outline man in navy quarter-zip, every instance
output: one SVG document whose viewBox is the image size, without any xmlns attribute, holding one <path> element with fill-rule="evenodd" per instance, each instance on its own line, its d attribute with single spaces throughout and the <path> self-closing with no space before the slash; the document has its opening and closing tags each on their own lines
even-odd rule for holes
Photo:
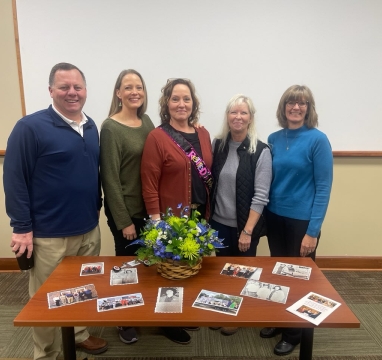
<svg viewBox="0 0 382 360">
<path fill-rule="evenodd" d="M 100 254 L 100 233 L 98 224 L 99 212 L 102 205 L 99 178 L 99 139 L 96 124 L 82 112 L 87 97 L 86 82 L 83 72 L 75 66 L 67 63 L 59 63 L 52 68 L 49 78 L 49 91 L 53 102 L 48 108 L 26 116 L 17 122 L 8 140 L 4 164 L 4 188 L 6 200 L 6 211 L 11 220 L 13 231 L 10 247 L 20 257 L 26 250 L 28 258 L 34 255 L 34 267 L 30 270 L 29 289 L 30 297 L 34 294 L 65 256 L 94 256 Z M 35 327 L 33 331 L 34 347 L 34 360 L 55 360 L 62 349 L 59 328 Z M 107 350 L 108 346 L 105 340 L 91 336 L 85 327 L 75 327 L 75 339 L 77 347 L 90 354 L 98 354 Z"/>
</svg>

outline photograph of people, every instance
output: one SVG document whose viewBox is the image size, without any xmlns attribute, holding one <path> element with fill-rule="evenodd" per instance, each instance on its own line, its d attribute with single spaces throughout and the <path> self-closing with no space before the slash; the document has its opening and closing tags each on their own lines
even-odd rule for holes
<svg viewBox="0 0 382 360">
<path fill-rule="evenodd" d="M 261 288 L 261 284 L 259 281 L 255 281 L 251 280 L 249 281 L 248 281 L 245 288 L 246 294 L 253 297 L 257 297 L 259 295 L 257 294 L 258 290 Z"/>
<path fill-rule="evenodd" d="M 282 286 L 277 285 L 275 286 L 274 286 L 271 292 L 268 297 L 269 300 L 276 302 L 283 302 L 285 298 L 285 295 L 281 287 Z"/>
<path fill-rule="evenodd" d="M 199 119 L 199 101 L 196 95 L 194 86 L 190 80 L 177 78 L 168 80 L 166 85 L 162 89 L 162 95 L 159 101 L 160 109 L 161 125 L 151 132 L 148 136 L 143 150 L 141 172 L 143 197 L 147 211 L 153 220 L 160 219 L 160 213 L 165 213 L 167 208 L 171 207 L 175 215 L 180 215 L 178 204 L 196 209 L 204 218 L 209 219 L 209 195 L 212 179 L 210 171 L 212 163 L 212 153 L 210 135 L 204 127 L 195 127 Z M 181 344 L 188 344 L 191 339 L 190 335 L 182 328 L 167 327 L 163 329 L 166 336 L 170 339 Z M 199 330 L 198 327 L 187 327 L 188 330 Z"/>
<path fill-rule="evenodd" d="M 161 294 L 159 301 L 162 302 L 179 302 L 178 290 L 175 288 L 171 288 L 165 287 L 167 288 L 163 288 Z"/>
<path fill-rule="evenodd" d="M 133 256 L 140 245 L 127 246 L 141 234 L 139 233 L 146 223 L 144 219 L 147 215 L 142 196 L 140 170 L 143 147 L 149 132 L 155 128 L 146 112 L 147 106 L 147 92 L 145 83 L 142 77 L 136 70 L 128 69 L 120 72 L 113 89 L 112 100 L 108 117 L 102 124 L 100 135 L 100 168 L 104 198 L 105 213 L 108 225 L 114 238 L 116 256 Z M 119 338 L 123 343 L 130 344 L 136 342 L 138 338 L 136 331 L 133 327 L 118 327 Z"/>
<path fill-rule="evenodd" d="M 257 289 L 257 294 L 258 298 L 265 300 L 268 299 L 269 296 L 271 292 L 270 284 L 268 283 L 262 283 L 258 291 Z"/>
<path fill-rule="evenodd" d="M 272 162 L 270 148 L 258 139 L 255 123 L 255 110 L 252 100 L 245 95 L 239 94 L 232 97 L 227 105 L 221 133 L 213 142 L 213 164 L 212 171 L 214 182 L 211 200 L 211 226 L 219 232 L 219 237 L 224 239 L 225 247 L 216 252 L 216 256 L 256 256 L 256 252 L 264 222 L 262 215 L 264 207 L 268 202 L 268 196 L 272 175 Z M 238 328 L 222 327 L 221 332 L 225 335 L 231 335 L 237 332 Z"/>
<path fill-rule="evenodd" d="M 307 86 L 293 85 L 286 90 L 280 100 L 277 111 L 277 119 L 282 129 L 270 135 L 268 141 L 271 148 L 273 160 L 273 178 L 270 191 L 269 202 L 265 212 L 268 229 L 267 235 L 271 256 L 276 257 L 302 257 L 309 256 L 314 260 L 323 221 L 328 207 L 333 177 L 333 157 L 330 143 L 326 135 L 317 129 L 318 121 L 314 97 L 311 91 Z M 281 333 L 282 337 L 274 349 L 275 355 L 286 355 L 292 352 L 296 345 L 300 343 L 301 329 L 287 328 L 280 329 L 274 328 L 263 328 L 259 335 L 264 338 L 271 338 Z"/>
</svg>

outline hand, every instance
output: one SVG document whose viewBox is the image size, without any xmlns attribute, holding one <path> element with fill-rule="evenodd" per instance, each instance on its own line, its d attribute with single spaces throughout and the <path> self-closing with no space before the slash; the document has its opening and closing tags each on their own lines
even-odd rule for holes
<svg viewBox="0 0 382 360">
<path fill-rule="evenodd" d="M 158 213 L 154 214 L 150 214 L 149 216 L 152 221 L 156 222 L 161 220 L 160 214 Z"/>
<path fill-rule="evenodd" d="M 247 235 L 242 232 L 241 233 L 239 239 L 238 247 L 241 252 L 245 252 L 245 251 L 249 250 L 251 243 L 251 236 Z"/>
<path fill-rule="evenodd" d="M 300 251 L 300 256 L 303 257 L 304 257 L 315 251 L 317 244 L 317 238 L 314 238 L 306 234 L 305 235 L 302 241 Z"/>
<path fill-rule="evenodd" d="M 26 248 L 28 252 L 27 254 L 27 258 L 29 258 L 32 256 L 33 246 L 33 233 L 32 231 L 24 234 L 19 234 L 13 233 L 12 235 L 11 242 L 10 246 L 12 247 L 12 250 L 15 254 L 17 251 L 16 257 L 19 257 L 25 252 Z"/>
<path fill-rule="evenodd" d="M 135 229 L 135 225 L 133 224 L 129 226 L 122 229 L 123 237 L 127 239 L 128 240 L 133 240 L 137 238 L 136 230 Z"/>
</svg>

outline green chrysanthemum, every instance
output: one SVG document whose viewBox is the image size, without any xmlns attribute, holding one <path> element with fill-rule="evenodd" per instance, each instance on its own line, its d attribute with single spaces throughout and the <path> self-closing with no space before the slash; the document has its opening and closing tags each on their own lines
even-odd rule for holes
<svg viewBox="0 0 382 360">
<path fill-rule="evenodd" d="M 197 258 L 199 255 L 199 250 L 200 246 L 199 244 L 195 242 L 195 240 L 190 238 L 186 238 L 182 244 L 180 244 L 179 249 L 181 250 L 181 254 L 184 258 L 192 260 L 193 259 Z"/>
<path fill-rule="evenodd" d="M 197 225 L 195 221 L 193 220 L 189 220 L 188 223 L 188 227 L 189 225 L 190 229 L 192 229 L 196 228 L 196 224 Z"/>
<path fill-rule="evenodd" d="M 171 226 L 171 227 L 175 225 L 180 226 L 182 222 L 182 219 L 178 217 L 174 216 L 172 216 L 168 218 L 166 222 Z"/>
<path fill-rule="evenodd" d="M 158 230 L 156 229 L 152 229 L 146 234 L 145 235 L 145 240 L 151 243 L 155 243 L 156 239 L 157 241 L 158 234 Z"/>
</svg>

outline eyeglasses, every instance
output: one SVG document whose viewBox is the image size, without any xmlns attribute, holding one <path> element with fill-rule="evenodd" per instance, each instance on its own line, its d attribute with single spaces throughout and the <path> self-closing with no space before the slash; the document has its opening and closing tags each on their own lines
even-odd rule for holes
<svg viewBox="0 0 382 360">
<path fill-rule="evenodd" d="M 170 78 L 168 79 L 167 80 L 167 84 L 172 82 L 176 80 L 181 80 L 185 81 L 189 83 L 191 82 L 191 80 L 187 78 Z"/>
<path fill-rule="evenodd" d="M 287 107 L 292 108 L 297 104 L 300 108 L 303 108 L 307 106 L 308 102 L 309 101 L 287 101 L 286 104 Z"/>
</svg>

